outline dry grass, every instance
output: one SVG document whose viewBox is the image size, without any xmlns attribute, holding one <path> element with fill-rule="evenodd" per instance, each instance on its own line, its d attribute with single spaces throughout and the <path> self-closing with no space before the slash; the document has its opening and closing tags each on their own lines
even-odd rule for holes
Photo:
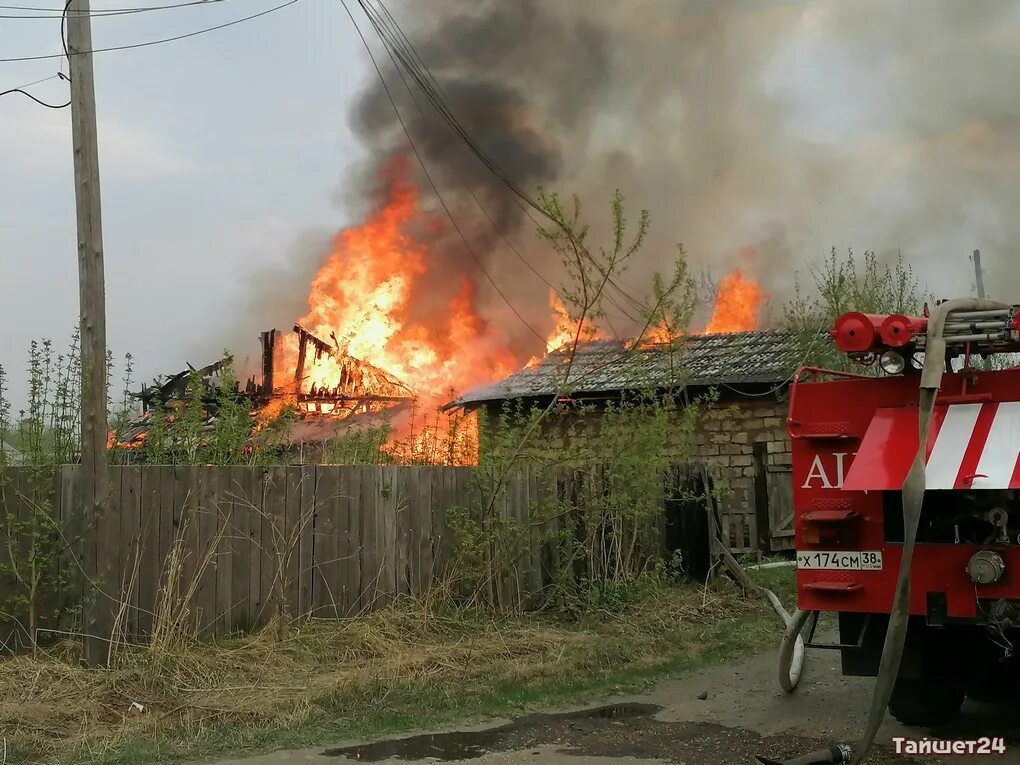
<svg viewBox="0 0 1020 765">
<path fill-rule="evenodd" d="M 119 651 L 110 670 L 83 669 L 69 644 L 35 657 L 19 657 L 0 662 L 0 729 L 23 756 L 40 760 L 103 760 L 102 754 L 130 740 L 172 737 L 178 742 L 211 725 L 242 729 L 295 728 L 326 712 L 346 720 L 363 712 L 362 705 L 384 709 L 388 694 L 409 687 L 427 687 L 452 698 L 483 698 L 495 688 L 516 684 L 537 685 L 576 672 L 591 676 L 623 666 L 645 667 L 705 650 L 707 640 L 736 619 L 762 611 L 758 603 L 741 599 L 735 590 L 722 583 L 714 588 L 658 589 L 642 594 L 640 601 L 615 611 L 598 610 L 582 620 L 565 622 L 549 616 L 496 616 L 452 607 L 441 600 L 402 600 L 375 614 L 337 622 L 314 621 L 282 630 L 273 626 L 248 639 L 190 644 L 168 651 L 140 648 Z M 132 702 L 144 705 L 145 713 L 131 713 Z"/>
</svg>

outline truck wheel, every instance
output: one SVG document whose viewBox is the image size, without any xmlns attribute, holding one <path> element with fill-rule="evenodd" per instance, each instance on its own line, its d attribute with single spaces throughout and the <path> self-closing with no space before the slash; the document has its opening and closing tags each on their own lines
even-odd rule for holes
<svg viewBox="0 0 1020 765">
<path fill-rule="evenodd" d="M 1015 696 L 1018 679 L 1017 666 L 1011 662 L 1004 665 L 994 665 L 981 668 L 980 672 L 971 680 L 967 689 L 967 696 L 976 701 L 984 703 L 1000 703 L 1011 699 Z"/>
<path fill-rule="evenodd" d="M 945 724 L 956 718 L 962 705 L 965 694 L 963 689 L 951 684 L 929 680 L 900 678 L 895 685 L 888 708 L 890 713 L 896 720 L 905 725 L 931 727 Z"/>
</svg>

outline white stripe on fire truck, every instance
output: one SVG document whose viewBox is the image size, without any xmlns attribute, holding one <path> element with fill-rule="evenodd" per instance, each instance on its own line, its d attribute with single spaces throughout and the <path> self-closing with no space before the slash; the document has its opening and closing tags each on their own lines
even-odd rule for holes
<svg viewBox="0 0 1020 765">
<path fill-rule="evenodd" d="M 959 404 L 949 406 L 942 425 L 926 466 L 926 489 L 953 489 L 982 407 L 980 403 L 973 404 Z"/>
<path fill-rule="evenodd" d="M 1001 489 L 1010 488 L 1010 484 L 1016 470 L 1020 448 L 1020 402 L 1005 402 L 999 403 L 992 425 L 982 449 L 981 456 L 973 483 L 973 488 Z"/>
</svg>

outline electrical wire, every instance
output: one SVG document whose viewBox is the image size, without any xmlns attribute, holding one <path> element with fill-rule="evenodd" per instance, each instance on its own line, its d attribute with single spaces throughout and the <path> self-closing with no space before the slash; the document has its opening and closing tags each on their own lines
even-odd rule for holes
<svg viewBox="0 0 1020 765">
<path fill-rule="evenodd" d="M 214 26 L 171 37 L 131 44 L 101 48 L 96 48 L 86 51 L 76 51 L 68 55 L 80 55 L 88 53 L 98 53 L 142 48 L 186 39 L 233 26 L 262 17 L 285 8 L 299 2 L 299 0 L 288 0 L 288 1 L 257 13 Z M 0 58 L 0 63 L 4 63 L 62 58 L 64 53 L 22 57 Z"/>
<path fill-rule="evenodd" d="M 18 86 L 11 90 L 17 90 L 27 88 L 54 79 L 62 78 L 62 74 L 54 74 L 49 76 L 27 83 Z"/>
<path fill-rule="evenodd" d="M 453 113 L 427 68 L 416 63 L 410 65 L 406 63 L 406 53 L 398 50 L 398 57 L 404 62 L 408 72 L 418 84 L 420 88 L 446 122 L 462 139 L 483 164 L 495 175 L 503 181 L 511 191 L 532 208 L 547 217 L 547 212 L 519 186 L 507 172 L 494 161 L 466 130 Z M 357 0 L 372 25 L 389 48 L 388 38 L 385 31 L 368 10 L 365 0 Z"/>
<path fill-rule="evenodd" d="M 0 92 L 0 97 L 16 93 L 26 97 L 47 108 L 54 109 L 62 109 L 70 106 L 71 100 L 64 104 L 52 104 L 44 101 L 31 93 L 27 92 L 26 88 L 54 79 L 59 79 L 70 80 L 61 71 L 56 74 L 52 75 Z M 63 21 L 62 19 L 61 37 L 64 41 L 63 28 Z"/>
<path fill-rule="evenodd" d="M 491 276 L 463 233 L 438 189 L 401 115 L 380 67 L 366 39 L 345 0 L 340 0 L 372 62 L 392 108 L 401 126 L 411 148 L 428 181 L 451 223 L 464 245 L 466 250 L 475 261 L 482 273 L 499 296 L 527 329 L 544 342 L 545 338 L 527 322 Z"/>
<path fill-rule="evenodd" d="M 422 92 L 447 124 L 466 142 L 468 146 L 493 174 L 506 185 L 514 195 L 514 202 L 537 228 L 542 226 L 532 213 L 532 208 L 554 222 L 548 212 L 527 195 L 511 177 L 491 159 L 463 127 L 450 106 L 448 97 L 413 44 L 381 0 L 376 0 L 377 9 L 367 0 L 357 0 L 383 43 L 405 85 L 410 89 L 397 60 L 415 81 Z M 589 253 L 588 258 L 592 262 L 607 285 L 641 312 L 646 311 L 646 305 L 623 289 L 612 275 L 604 272 L 597 261 Z M 550 284 L 504 235 L 496 227 L 473 191 L 468 187 L 469 192 L 502 239 L 521 261 L 562 298 L 562 293 Z M 607 296 L 606 301 L 634 324 L 642 324 L 611 297 Z M 421 107 L 413 93 L 412 98 L 420 113 Z"/>
<path fill-rule="evenodd" d="M 427 65 L 382 0 L 374 0 L 380 11 L 372 6 L 371 0 L 358 0 L 360 5 L 391 54 L 396 55 L 408 72 L 412 76 L 435 109 L 497 178 L 504 182 L 515 197 L 514 202 L 537 228 L 542 228 L 533 211 L 558 224 L 543 207 L 526 194 L 507 172 L 498 166 L 467 132 L 455 115 L 446 94 Z M 605 273 L 598 262 L 588 253 L 588 257 L 610 289 L 641 312 L 646 310 L 644 303 L 630 294 L 620 285 L 617 275 Z M 606 301 L 635 324 L 642 323 L 608 295 Z"/>
<path fill-rule="evenodd" d="M 69 67 L 69 74 L 71 69 L 71 61 L 65 31 L 66 17 L 72 0 L 66 0 L 63 11 L 60 18 L 60 35 L 64 57 L 67 59 Z M 63 61 L 61 61 L 61 69 L 62 67 Z"/>
<path fill-rule="evenodd" d="M 398 60 L 409 73 L 414 67 L 422 76 L 416 79 L 420 86 L 423 78 L 426 82 L 428 90 L 436 95 L 445 109 L 451 113 L 448 100 L 440 85 L 411 42 L 382 2 L 377 2 L 381 12 L 365 0 L 359 0 L 359 4 L 383 43 L 389 57 L 423 120 L 425 116 L 424 111 L 399 64 Z M 456 175 L 461 184 L 468 192 L 494 231 L 517 258 L 551 290 L 562 301 L 566 299 L 562 291 L 554 286 L 520 251 L 499 228 L 466 180 L 455 170 Z M 606 301 L 634 324 L 641 325 L 640 321 L 630 314 L 611 297 L 607 296 Z M 539 225 L 515 195 L 514 201 L 529 217 L 535 224 Z M 611 285 L 613 280 L 599 269 L 600 274 Z M 646 307 L 635 299 L 630 298 L 643 311 Z M 609 321 L 612 333 L 621 339 L 615 328 Z M 436 102 L 430 99 L 434 106 Z"/>
<path fill-rule="evenodd" d="M 52 109 L 62 109 L 70 106 L 70 99 L 67 103 L 61 104 L 52 104 L 42 100 L 21 88 L 14 88 L 0 92 L 0 97 L 12 94 L 19 94 L 28 98 L 42 106 Z"/>
<path fill-rule="evenodd" d="M 124 15 L 189 7 L 219 3 L 225 0 L 191 0 L 181 3 L 156 6 L 99 10 L 91 10 L 86 13 L 79 11 L 73 11 L 68 15 L 87 15 L 93 18 Z M 19 19 L 54 19 L 59 17 L 62 12 L 60 8 L 44 8 L 24 6 L 0 5 L 0 10 L 16 10 L 30 12 L 35 12 L 39 15 L 2 15 L 0 18 Z"/>
<path fill-rule="evenodd" d="M 750 392 L 739 389 L 727 383 L 721 383 L 722 387 L 726 388 L 740 395 L 752 398 L 757 397 L 759 398 L 770 397 L 790 384 L 800 371 L 813 351 L 819 340 L 829 336 L 824 330 L 824 324 L 817 329 L 814 338 L 805 351 L 803 356 L 794 372 L 787 378 L 776 386 L 764 392 Z"/>
<path fill-rule="evenodd" d="M 454 169 L 457 179 L 470 196 L 493 230 L 505 244 L 532 273 L 561 299 L 564 299 L 563 293 L 548 280 L 519 250 L 507 237 L 490 215 L 470 185 L 455 167 Z M 425 113 L 414 91 L 397 62 L 393 50 L 384 44 L 393 64 L 416 108 L 422 119 L 426 119 Z M 417 52 L 398 27 L 398 32 L 406 42 L 413 55 L 417 56 Z M 381 6 L 389 19 L 393 20 L 385 6 Z"/>
</svg>

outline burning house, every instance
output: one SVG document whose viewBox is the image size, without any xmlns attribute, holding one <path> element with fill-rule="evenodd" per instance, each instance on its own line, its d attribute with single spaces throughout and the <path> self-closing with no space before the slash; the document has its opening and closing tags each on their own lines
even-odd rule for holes
<svg viewBox="0 0 1020 765">
<path fill-rule="evenodd" d="M 378 367 L 343 352 L 334 334 L 331 345 L 299 325 L 295 325 L 290 337 L 275 329 L 262 333 L 261 374 L 249 377 L 243 387 L 235 382 L 232 398 L 249 401 L 252 414 L 251 428 L 254 433 L 288 409 L 296 415 L 286 434 L 286 442 L 300 462 L 315 455 L 328 440 L 347 427 L 378 424 L 380 418 L 394 416 L 408 407 L 417 395 L 410 387 Z M 223 395 L 221 372 L 232 361 L 229 357 L 203 368 L 191 367 L 143 388 L 138 396 L 143 413 L 119 436 L 118 447 L 129 449 L 142 447 L 152 427 L 154 413 L 160 409 L 171 418 L 185 406 L 196 390 L 201 398 L 205 430 L 214 429 Z M 321 374 L 313 378 L 309 369 L 331 369 L 328 385 Z M 296 363 L 291 367 L 285 341 L 296 348 Z"/>
<path fill-rule="evenodd" d="M 494 383 L 471 390 L 449 404 L 478 413 L 482 428 L 497 428 L 508 401 L 525 408 L 546 407 L 555 396 L 562 402 L 545 427 L 544 435 L 550 446 L 565 438 L 597 437 L 599 405 L 647 390 L 682 392 L 693 401 L 712 393 L 713 402 L 697 427 L 695 456 L 725 481 L 728 491 L 721 503 L 724 530 L 734 550 L 757 548 L 763 524 L 771 531 L 770 547 L 784 549 L 792 544 L 792 529 L 785 528 L 789 521 L 789 476 L 791 453 L 786 427 L 788 387 L 802 361 L 803 349 L 797 334 L 783 329 L 691 335 L 677 347 L 654 342 L 634 349 L 624 342 L 604 340 L 581 344 L 574 353 L 564 349 L 554 351 L 538 362 Z"/>
<path fill-rule="evenodd" d="M 515 381 L 546 371 L 556 358 L 535 357 L 535 338 L 520 339 L 521 322 L 499 322 L 481 278 L 470 260 L 457 260 L 457 251 L 444 236 L 444 223 L 424 210 L 406 158 L 397 155 L 380 168 L 376 202 L 361 222 L 343 229 L 335 237 L 308 286 L 307 310 L 292 323 L 293 331 L 270 330 L 261 334 L 261 363 L 240 370 L 244 380 L 233 395 L 251 404 L 253 437 L 288 411 L 286 445 L 292 460 L 316 461 L 325 443 L 353 429 L 388 425 L 390 440 L 384 446 L 389 456 L 401 461 L 471 464 L 477 462 L 476 406 L 465 406 L 444 417 L 436 412 L 461 391 L 480 390 L 498 380 Z M 190 390 L 200 390 L 206 427 L 212 430 L 223 393 L 218 363 L 198 370 L 190 367 L 141 392 L 143 413 L 119 439 L 122 448 L 138 447 L 146 441 L 156 409 L 173 418 Z M 728 333 L 754 328 L 763 293 L 757 282 L 737 267 L 719 283 L 707 333 Z M 577 326 L 555 291 L 548 292 L 549 327 L 544 351 L 553 352 L 575 339 Z M 598 327 L 585 327 L 585 339 L 607 339 Z M 533 289 L 529 294 L 532 316 L 540 311 Z M 649 339 L 659 340 L 663 330 L 656 328 Z M 754 253 L 744 253 L 743 262 L 752 262 Z"/>
</svg>

